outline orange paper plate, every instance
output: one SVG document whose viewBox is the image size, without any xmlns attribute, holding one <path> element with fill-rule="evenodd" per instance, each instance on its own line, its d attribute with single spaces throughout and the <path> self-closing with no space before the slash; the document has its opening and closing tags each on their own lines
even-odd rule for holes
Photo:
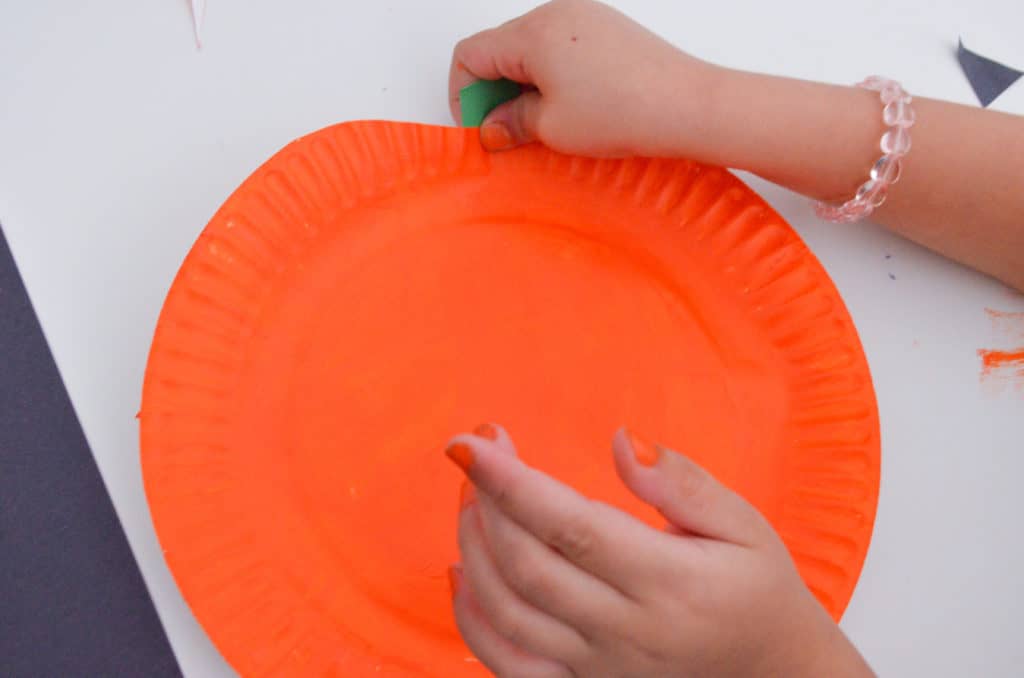
<svg viewBox="0 0 1024 678">
<path fill-rule="evenodd" d="M 457 634 L 450 610 L 445 568 L 457 559 L 455 528 L 459 473 L 441 453 L 447 437 L 485 420 L 508 427 L 526 460 L 587 493 L 655 522 L 657 516 L 629 496 L 615 476 L 608 445 L 621 423 L 690 455 L 755 504 L 781 533 L 808 585 L 838 619 L 852 594 L 869 544 L 879 484 L 879 430 L 871 378 L 852 322 L 825 272 L 797 236 L 767 204 L 727 171 L 686 161 L 581 159 L 533 147 L 491 156 L 480 149 L 475 130 L 363 121 L 328 128 L 291 143 L 248 178 L 215 215 L 184 262 L 160 315 L 146 374 L 141 415 L 142 460 L 147 496 L 167 561 L 193 611 L 229 662 L 245 676 L 483 676 Z"/>
</svg>

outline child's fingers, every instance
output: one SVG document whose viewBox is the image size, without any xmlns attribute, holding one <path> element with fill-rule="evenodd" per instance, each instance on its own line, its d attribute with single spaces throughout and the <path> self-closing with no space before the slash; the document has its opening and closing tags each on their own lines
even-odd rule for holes
<svg viewBox="0 0 1024 678">
<path fill-rule="evenodd" d="M 480 79 L 471 73 L 459 62 L 453 53 L 449 74 L 449 104 L 451 115 L 456 126 L 462 126 L 462 121 L 460 91 L 465 87 Z"/>
<path fill-rule="evenodd" d="M 451 113 L 456 124 L 461 124 L 461 109 L 459 96 L 460 90 L 478 79 L 497 80 L 503 78 L 529 84 L 530 80 L 526 72 L 523 58 L 526 48 L 514 27 L 514 21 L 500 27 L 483 31 L 458 43 L 453 52 L 449 76 L 449 101 Z"/>
<path fill-rule="evenodd" d="M 620 429 L 613 439 L 613 451 L 617 471 L 623 481 L 636 496 L 655 507 L 680 533 L 696 535 L 743 545 L 762 543 L 771 532 L 771 528 L 757 510 L 743 498 L 720 483 L 705 470 L 683 455 L 661 447 L 651 445 L 625 429 Z"/>
<path fill-rule="evenodd" d="M 588 637 L 628 627 L 631 620 L 626 616 L 632 610 L 631 601 L 613 586 L 576 566 L 556 551 L 504 515 L 489 496 L 482 492 L 479 496 L 483 529 L 493 561 L 506 585 L 528 603 Z"/>
<path fill-rule="evenodd" d="M 523 92 L 516 98 L 497 107 L 487 115 L 481 126 L 481 142 L 485 149 L 491 151 L 505 150 L 535 141 L 540 138 L 540 121 L 543 104 L 542 97 L 536 90 Z"/>
<path fill-rule="evenodd" d="M 524 601 L 506 585 L 492 559 L 480 524 L 479 503 L 469 498 L 460 513 L 459 526 L 459 543 L 464 576 L 470 590 L 494 630 L 512 645 L 528 652 L 555 659 L 571 661 L 586 652 L 587 643 L 575 630 Z"/>
<path fill-rule="evenodd" d="M 483 31 L 461 41 L 456 45 L 453 55 L 453 61 L 460 65 L 477 79 L 496 80 L 504 78 L 524 84 L 534 84 L 526 68 L 527 60 L 528 46 L 521 31 L 517 29 L 518 24 L 514 21 L 499 27 Z"/>
<path fill-rule="evenodd" d="M 515 455 L 510 441 L 499 427 L 493 427 L 495 437 L 467 434 L 454 437 L 447 450 L 448 455 L 466 471 L 484 500 L 489 498 L 498 511 L 484 513 L 484 528 L 496 563 L 501 569 L 513 563 L 522 578 L 545 578 L 540 584 L 544 587 L 555 585 L 553 579 L 578 570 L 589 576 L 576 582 L 588 580 L 608 584 L 604 588 L 627 594 L 638 593 L 664 556 L 665 534 L 610 506 L 587 499 L 571 488 L 543 473 L 527 466 Z M 566 601 L 565 605 L 580 605 L 578 601 Z M 535 588 L 536 582 L 527 582 L 527 588 Z M 524 592 L 511 587 L 532 602 Z"/>
<path fill-rule="evenodd" d="M 511 678 L 573 678 L 572 672 L 560 663 L 522 651 L 511 644 L 499 635 L 490 624 L 469 586 L 465 584 L 463 571 L 458 567 L 451 567 L 449 573 L 452 589 L 454 613 L 457 627 L 469 648 L 480 661 L 496 675 Z"/>
</svg>

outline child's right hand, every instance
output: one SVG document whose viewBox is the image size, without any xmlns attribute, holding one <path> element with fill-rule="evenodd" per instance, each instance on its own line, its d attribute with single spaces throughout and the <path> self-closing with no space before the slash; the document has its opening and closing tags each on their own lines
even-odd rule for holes
<svg viewBox="0 0 1024 678">
<path fill-rule="evenodd" d="M 475 80 L 507 78 L 535 88 L 492 111 L 481 127 L 481 140 L 488 150 L 499 150 L 537 140 L 559 151 L 589 156 L 672 155 L 680 153 L 679 134 L 695 130 L 682 122 L 698 119 L 686 113 L 700 105 L 702 95 L 718 68 L 684 53 L 615 10 L 592 0 L 554 0 L 512 21 L 463 40 L 455 47 L 449 84 L 452 114 L 457 122 L 460 118 L 458 90 Z"/>
<path fill-rule="evenodd" d="M 456 622 L 471 651 L 498 676 L 539 678 L 602 677 L 763 676 L 861 678 L 874 674 L 805 586 L 780 538 L 756 509 L 686 457 L 648 444 L 623 429 L 613 443 L 615 469 L 629 490 L 668 519 L 667 530 L 656 529 L 611 506 L 590 499 L 521 461 L 505 429 L 489 423 L 454 439 L 446 452 L 472 482 L 463 489 L 458 532 L 461 564 L 451 571 Z"/>
</svg>

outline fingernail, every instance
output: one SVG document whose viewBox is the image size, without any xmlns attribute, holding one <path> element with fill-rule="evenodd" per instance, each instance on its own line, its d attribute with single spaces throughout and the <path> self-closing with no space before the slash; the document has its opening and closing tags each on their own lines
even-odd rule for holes
<svg viewBox="0 0 1024 678">
<path fill-rule="evenodd" d="M 460 511 L 464 509 L 477 498 L 474 485 L 467 480 L 462 483 L 460 490 Z"/>
<path fill-rule="evenodd" d="M 641 438 L 628 429 L 626 432 L 635 457 L 638 463 L 647 467 L 652 467 L 658 462 L 659 456 L 658 449 Z"/>
<path fill-rule="evenodd" d="M 480 425 L 474 430 L 474 434 L 491 441 L 495 441 L 498 436 L 498 431 L 491 423 L 485 423 Z"/>
<path fill-rule="evenodd" d="M 499 122 L 490 122 L 483 125 L 480 130 L 480 140 L 483 148 L 489 151 L 495 151 L 509 148 L 514 145 L 513 139 L 508 127 L 505 123 Z"/>
<path fill-rule="evenodd" d="M 461 575 L 461 568 L 457 565 L 450 565 L 447 572 L 450 590 L 452 599 L 456 597 L 459 587 Z"/>
<path fill-rule="evenodd" d="M 473 453 L 471 449 L 468 445 L 461 443 L 456 443 L 451 445 L 445 450 L 445 454 L 457 465 L 467 474 L 473 462 Z"/>
</svg>

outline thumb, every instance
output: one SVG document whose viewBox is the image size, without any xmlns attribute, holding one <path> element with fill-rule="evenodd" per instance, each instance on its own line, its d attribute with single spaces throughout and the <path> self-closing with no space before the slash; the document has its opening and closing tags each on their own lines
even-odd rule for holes
<svg viewBox="0 0 1024 678">
<path fill-rule="evenodd" d="M 766 520 L 750 503 L 715 479 L 710 473 L 683 455 L 659 446 L 652 445 L 623 427 L 616 434 L 613 441 L 613 451 L 617 472 L 625 484 L 637 497 L 658 509 L 673 527 L 680 528 L 685 532 L 722 541 L 745 545 L 753 545 L 763 542 L 773 534 Z"/>
<path fill-rule="evenodd" d="M 499 106 L 489 113 L 481 125 L 480 138 L 482 146 L 489 151 L 507 150 L 539 139 L 538 126 L 542 103 L 540 93 L 534 90 L 525 92 L 514 99 Z"/>
</svg>

